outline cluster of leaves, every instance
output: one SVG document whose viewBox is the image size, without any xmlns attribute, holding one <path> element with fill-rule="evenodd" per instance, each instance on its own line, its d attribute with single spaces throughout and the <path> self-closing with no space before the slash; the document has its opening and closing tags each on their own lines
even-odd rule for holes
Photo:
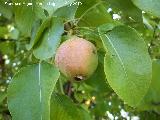
<svg viewBox="0 0 160 120">
<path fill-rule="evenodd" d="M 35 0 L 31 2 L 27 0 L 1 0 L 0 3 L 0 119 L 10 120 L 12 115 L 13 120 L 74 120 L 90 120 L 94 119 L 98 120 L 105 119 L 125 119 L 132 118 L 136 115 L 143 119 L 160 119 L 160 110 L 159 106 L 160 100 L 160 86 L 159 88 L 160 79 L 159 75 L 160 67 L 160 4 L 159 0 L 77 0 Z M 70 83 L 64 76 L 60 74 L 58 70 L 54 65 L 54 57 L 58 46 L 73 35 L 85 38 L 95 44 L 98 50 L 99 64 L 95 73 L 87 80 L 80 83 Z M 126 116 L 121 113 L 125 110 L 130 112 Z"/>
</svg>

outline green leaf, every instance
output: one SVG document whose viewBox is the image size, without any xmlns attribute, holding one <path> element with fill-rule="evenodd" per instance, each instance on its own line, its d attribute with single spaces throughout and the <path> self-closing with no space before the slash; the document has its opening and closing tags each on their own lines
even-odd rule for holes
<svg viewBox="0 0 160 120">
<path fill-rule="evenodd" d="M 49 120 L 50 116 L 50 102 L 51 94 L 59 77 L 59 73 L 58 69 L 53 66 L 53 65 L 43 62 L 42 63 L 31 65 L 24 68 L 19 71 L 13 78 L 9 86 L 8 91 L 8 103 L 9 109 L 11 113 L 12 117 L 13 120 Z"/>
<path fill-rule="evenodd" d="M 8 28 L 6 27 L 0 27 L 0 38 L 4 38 L 6 34 L 7 36 L 8 33 Z"/>
<path fill-rule="evenodd" d="M 104 68 L 107 80 L 112 88 L 119 96 L 122 99 L 131 106 L 135 106 L 139 103 L 146 93 L 149 87 L 151 78 L 152 68 L 151 60 L 146 46 L 144 41 L 137 32 L 133 29 L 129 27 L 123 26 L 120 26 L 116 27 L 111 31 L 105 34 L 99 30 L 100 36 L 102 40 L 107 53 L 105 57 Z"/>
<path fill-rule="evenodd" d="M 77 27 L 77 29 L 79 32 L 79 36 L 84 36 L 82 37 L 93 42 L 95 45 L 98 51 L 99 50 L 104 51 L 103 45 L 101 39 L 99 35 L 97 27 L 95 30 L 95 28 L 87 27 Z M 115 22 L 111 23 L 109 23 L 100 25 L 99 28 L 102 32 L 104 28 L 105 33 L 107 31 L 108 31 L 112 30 L 114 27 L 119 25 L 119 23 Z"/>
<path fill-rule="evenodd" d="M 81 120 L 93 120 L 91 117 L 91 116 L 88 111 L 81 107 L 78 107 L 79 112 L 81 115 L 83 119 Z"/>
<path fill-rule="evenodd" d="M 128 25 L 134 28 L 141 33 L 143 32 L 144 28 L 144 26 L 142 16 L 142 11 L 133 4 L 131 0 L 107 0 L 107 1 L 109 5 L 109 6 L 108 10 L 109 10 L 110 7 L 111 11 L 108 11 L 111 15 L 112 14 L 118 14 L 120 17 L 120 19 L 115 20 L 118 21 L 126 25 Z"/>
<path fill-rule="evenodd" d="M 5 54 L 10 56 L 14 56 L 15 54 L 15 43 L 13 42 L 0 42 L 0 53 Z"/>
<path fill-rule="evenodd" d="M 19 35 L 19 31 L 15 28 L 13 26 L 9 25 L 7 26 L 3 27 L 5 26 L 1 27 L 0 28 L 0 38 L 7 39 L 12 39 L 16 40 L 17 39 Z M 14 29 L 11 28 L 13 27 Z"/>
<path fill-rule="evenodd" d="M 129 19 L 129 16 L 132 20 L 132 22 L 138 21 L 136 22 L 142 22 L 142 11 L 135 6 L 134 5 L 130 0 L 107 0 L 114 12 L 115 10 L 118 14 L 119 11 L 123 12 L 119 15 L 124 19 Z"/>
<path fill-rule="evenodd" d="M 91 120 L 91 118 L 87 112 L 85 113 L 87 114 L 85 114 L 83 109 L 78 108 L 67 96 L 56 94 L 55 93 L 52 95 L 51 104 L 51 120 Z"/>
<path fill-rule="evenodd" d="M 105 112 L 108 111 L 109 107 L 106 105 L 108 105 L 108 101 L 107 103 L 106 99 L 104 99 L 106 96 L 101 97 L 103 96 L 97 96 L 96 99 L 96 103 L 95 107 L 91 110 L 92 112 L 93 113 L 97 116 L 103 116 L 107 113 Z"/>
<path fill-rule="evenodd" d="M 13 17 L 12 6 L 7 5 L 9 4 L 5 4 L 6 0 L 1 0 L 0 3 L 0 13 L 2 13 L 2 15 L 8 19 L 11 19 L 12 15 Z"/>
<path fill-rule="evenodd" d="M 152 73 L 152 79 L 150 87 L 147 93 L 142 101 L 139 106 L 139 109 L 144 110 L 155 110 L 159 108 L 159 112 L 160 110 L 160 104 L 159 106 L 160 100 L 160 86 L 159 88 L 160 82 L 160 73 L 159 75 L 160 67 L 160 60 L 153 60 Z"/>
<path fill-rule="evenodd" d="M 76 13 L 76 17 L 78 18 L 78 26 L 91 27 L 96 27 L 102 24 L 104 24 L 112 21 L 111 17 L 109 13 L 107 13 L 106 8 L 104 5 L 106 3 L 99 0 L 95 1 L 96 0 L 81 0 L 82 4 L 82 5 L 79 6 Z"/>
<path fill-rule="evenodd" d="M 74 2 L 76 0 L 64 0 L 66 1 L 62 0 L 41 0 L 43 4 L 42 7 L 43 9 L 47 10 L 50 16 L 59 8 L 66 6 Z"/>
<path fill-rule="evenodd" d="M 77 5 L 73 5 L 69 6 L 70 5 L 66 6 L 60 8 L 56 10 L 53 16 L 57 16 L 67 20 L 73 20 L 75 16 L 76 11 L 78 7 Z"/>
<path fill-rule="evenodd" d="M 136 6 L 142 10 L 144 10 L 144 11 L 149 13 L 155 16 L 160 17 L 160 11 L 159 13 L 160 9 L 160 1 L 158 0 L 132 0 L 132 1 Z"/>
<path fill-rule="evenodd" d="M 100 25 L 98 29 L 102 32 L 106 32 L 110 31 L 115 27 L 123 24 L 115 23 L 116 22 L 112 23 L 102 24 L 101 27 Z"/>
<path fill-rule="evenodd" d="M 7 93 L 5 92 L 0 92 L 0 105 L 7 96 Z"/>
<path fill-rule="evenodd" d="M 40 5 L 38 5 L 36 0 L 35 0 L 31 2 L 33 4 L 28 6 L 27 6 L 29 2 L 28 0 L 13 0 L 14 3 L 24 3 L 22 2 L 27 3 L 22 5 L 16 6 L 14 6 L 15 20 L 16 23 L 22 34 L 22 35 L 26 36 L 30 36 L 31 34 L 32 24 L 33 26 L 34 21 L 36 21 L 38 19 L 46 18 L 45 17 L 43 10 L 43 9 L 40 8 Z"/>
<path fill-rule="evenodd" d="M 76 29 L 78 30 L 76 31 L 79 31 L 79 36 L 84 36 L 82 37 L 93 42 L 95 45 L 96 46 L 97 50 L 102 49 L 103 49 L 102 41 L 100 39 L 99 35 L 97 31 L 97 29 L 92 29 L 88 27 L 80 27 Z"/>
<path fill-rule="evenodd" d="M 55 55 L 56 51 L 57 48 L 60 42 L 62 33 L 64 32 L 64 27 L 63 22 L 60 18 L 56 17 L 53 17 L 50 22 L 50 26 L 49 24 L 50 27 L 45 31 L 43 32 L 45 32 L 42 37 L 40 42 L 39 45 L 35 46 L 34 49 L 33 54 L 34 52 L 35 57 L 40 59 L 42 60 L 53 57 Z"/>
<path fill-rule="evenodd" d="M 38 42 L 41 38 L 43 34 L 44 31 L 48 28 L 50 24 L 51 18 L 47 18 L 49 19 L 44 20 L 42 24 L 41 25 L 40 21 L 36 21 L 33 25 L 31 38 L 30 43 L 26 45 L 26 48 L 29 50 L 33 48 Z"/>
</svg>

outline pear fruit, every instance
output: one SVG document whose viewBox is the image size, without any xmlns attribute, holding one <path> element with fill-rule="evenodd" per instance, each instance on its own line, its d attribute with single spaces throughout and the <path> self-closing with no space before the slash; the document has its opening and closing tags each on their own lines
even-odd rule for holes
<svg viewBox="0 0 160 120">
<path fill-rule="evenodd" d="M 76 37 L 72 37 L 71 39 L 67 40 L 61 44 L 59 48 L 57 50 L 55 57 L 55 63 L 56 65 L 59 69 L 62 74 L 71 80 L 79 81 L 84 80 L 88 78 L 93 74 L 97 67 L 98 63 L 98 57 L 96 47 L 90 42 L 82 38 Z"/>
</svg>

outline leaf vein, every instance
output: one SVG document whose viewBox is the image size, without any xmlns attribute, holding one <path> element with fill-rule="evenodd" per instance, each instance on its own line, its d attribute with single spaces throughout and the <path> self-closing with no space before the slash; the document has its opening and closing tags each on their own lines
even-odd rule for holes
<svg viewBox="0 0 160 120">
<path fill-rule="evenodd" d="M 107 38 L 109 42 L 113 48 L 117 56 L 120 61 L 122 67 L 125 73 L 126 78 L 129 80 L 126 69 L 122 60 L 122 59 L 118 53 L 118 52 L 114 46 L 114 45 L 109 37 L 105 34 L 105 35 Z"/>
<path fill-rule="evenodd" d="M 42 97 L 41 84 L 41 64 L 39 62 L 38 69 L 38 74 L 39 86 L 39 95 L 40 105 L 42 102 Z M 42 113 L 41 115 L 41 120 L 42 120 Z"/>
</svg>

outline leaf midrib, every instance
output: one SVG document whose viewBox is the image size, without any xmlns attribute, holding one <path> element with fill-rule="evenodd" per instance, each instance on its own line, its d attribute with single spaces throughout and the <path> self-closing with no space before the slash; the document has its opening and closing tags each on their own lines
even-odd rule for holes
<svg viewBox="0 0 160 120">
<path fill-rule="evenodd" d="M 39 85 L 38 83 L 39 87 L 39 100 L 41 101 L 39 101 L 41 105 L 42 101 L 42 96 L 41 83 L 41 63 L 39 63 L 38 66 L 38 79 Z M 42 120 L 43 116 L 42 118 L 42 110 L 41 112 L 41 120 Z"/>
<path fill-rule="evenodd" d="M 109 37 L 105 34 L 104 34 L 107 38 L 109 42 L 113 48 L 115 52 L 118 57 L 118 58 L 120 61 L 122 67 L 124 71 L 124 73 L 126 77 L 127 81 L 129 81 L 129 79 L 126 68 L 125 68 L 122 58 L 118 53 L 118 52 L 114 46 L 114 45 Z M 134 82 L 132 80 L 131 83 L 134 87 L 135 88 L 137 88 Z"/>
<path fill-rule="evenodd" d="M 118 52 L 114 46 L 110 38 L 105 34 L 105 35 L 107 38 L 109 42 L 113 48 L 117 56 L 120 61 L 122 67 L 125 73 L 125 75 L 127 79 L 128 81 L 129 79 L 129 78 L 127 74 L 127 72 L 122 59 L 120 55 L 119 56 Z"/>
</svg>

